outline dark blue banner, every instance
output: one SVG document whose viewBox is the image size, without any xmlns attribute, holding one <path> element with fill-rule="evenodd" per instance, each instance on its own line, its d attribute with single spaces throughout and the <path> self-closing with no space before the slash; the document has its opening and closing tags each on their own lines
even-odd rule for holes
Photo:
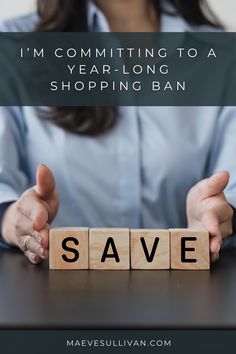
<svg viewBox="0 0 236 354">
<path fill-rule="evenodd" d="M 9 106 L 121 106 L 236 106 L 236 67 L 236 35 L 232 33 L 216 33 L 60 33 L 0 33 L 0 105 Z"/>
</svg>

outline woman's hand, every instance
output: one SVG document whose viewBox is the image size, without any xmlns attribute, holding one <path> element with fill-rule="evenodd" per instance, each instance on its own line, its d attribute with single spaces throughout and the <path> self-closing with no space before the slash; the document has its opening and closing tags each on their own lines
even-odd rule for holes
<svg viewBox="0 0 236 354">
<path fill-rule="evenodd" d="M 31 263 L 37 264 L 48 257 L 48 240 L 49 226 L 55 217 L 59 207 L 59 198 L 56 191 L 55 180 L 53 175 L 49 168 L 44 165 L 39 165 L 36 174 L 36 185 L 33 187 L 25 191 L 18 200 L 9 206 L 5 212 L 2 223 L 2 236 L 9 244 L 18 246 L 24 253 Z"/>
<path fill-rule="evenodd" d="M 209 231 L 210 237 L 210 243 L 211 261 L 213 262 L 219 259 L 219 253 L 223 240 L 233 233 L 232 225 L 233 225 L 233 208 L 228 204 L 224 194 L 224 190 L 228 184 L 230 176 L 228 172 L 220 172 L 209 178 L 203 180 L 194 186 L 189 192 L 187 198 L 187 210 L 188 228 L 201 228 L 203 227 Z"/>
</svg>

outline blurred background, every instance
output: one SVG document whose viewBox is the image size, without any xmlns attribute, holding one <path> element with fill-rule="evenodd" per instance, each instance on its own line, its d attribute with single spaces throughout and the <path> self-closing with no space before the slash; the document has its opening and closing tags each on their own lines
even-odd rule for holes
<svg viewBox="0 0 236 354">
<path fill-rule="evenodd" d="M 232 30 L 232 31 L 236 30 L 236 0 L 207 0 L 209 4 L 219 18 L 228 30 Z M 33 10 L 35 6 L 35 0 L 0 0 L 0 19 L 3 19 L 25 14 Z"/>
</svg>

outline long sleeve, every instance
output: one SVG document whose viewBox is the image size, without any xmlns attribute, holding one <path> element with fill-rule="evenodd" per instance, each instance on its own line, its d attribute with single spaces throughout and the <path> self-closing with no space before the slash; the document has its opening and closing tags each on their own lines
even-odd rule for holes
<svg viewBox="0 0 236 354">
<path fill-rule="evenodd" d="M 27 159 L 24 147 L 26 131 L 21 113 L 21 109 L 16 107 L 6 108 L 1 107 L 0 110 L 0 226 L 1 226 L 3 214 L 7 205 L 11 202 L 17 200 L 20 194 L 27 188 L 28 180 L 26 172 L 27 170 Z M 4 243 L 2 239 L 0 243 Z"/>
</svg>

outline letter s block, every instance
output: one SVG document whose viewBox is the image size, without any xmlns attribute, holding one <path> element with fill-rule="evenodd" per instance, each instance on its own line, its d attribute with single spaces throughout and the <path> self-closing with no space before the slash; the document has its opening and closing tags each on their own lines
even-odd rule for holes
<svg viewBox="0 0 236 354">
<path fill-rule="evenodd" d="M 180 229 L 170 229 L 171 239 L 171 269 L 194 270 L 206 270 L 210 269 L 210 263 L 209 240 L 209 232 L 202 230 Z"/>
<path fill-rule="evenodd" d="M 88 228 L 58 228 L 50 230 L 49 239 L 49 268 L 53 270 L 67 270 L 84 269 L 88 269 L 88 237 L 89 233 Z"/>
<path fill-rule="evenodd" d="M 90 269 L 109 270 L 126 270 L 130 269 L 130 248 L 129 233 L 129 229 L 117 229 L 90 229 L 89 234 L 90 265 Z"/>
</svg>

